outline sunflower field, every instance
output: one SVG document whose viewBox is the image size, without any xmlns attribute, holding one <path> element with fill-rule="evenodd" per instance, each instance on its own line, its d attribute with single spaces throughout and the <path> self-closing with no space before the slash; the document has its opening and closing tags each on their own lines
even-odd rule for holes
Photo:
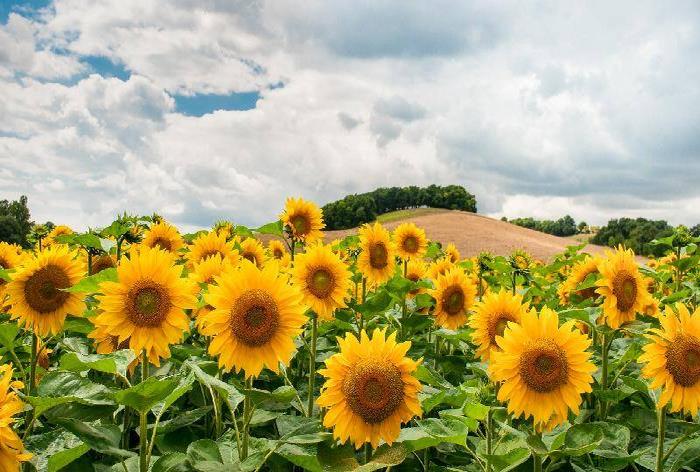
<svg viewBox="0 0 700 472">
<path fill-rule="evenodd" d="M 188 472 L 241 471 L 516 471 L 663 471 L 700 470 L 700 333 L 698 241 L 682 230 L 654 243 L 665 256 L 647 261 L 621 247 L 596 256 L 583 253 L 583 246 L 572 247 L 549 262 L 537 261 L 521 250 L 507 257 L 485 253 L 465 260 L 454 245 L 428 241 L 423 229 L 405 222 L 390 232 L 376 222 L 341 240 L 324 241 L 322 211 L 312 202 L 289 198 L 277 221 L 254 229 L 220 221 L 210 230 L 185 235 L 158 216 L 120 216 L 107 227 L 78 234 L 63 225 L 40 237 L 32 250 L 0 242 L 0 471 Z"/>
</svg>

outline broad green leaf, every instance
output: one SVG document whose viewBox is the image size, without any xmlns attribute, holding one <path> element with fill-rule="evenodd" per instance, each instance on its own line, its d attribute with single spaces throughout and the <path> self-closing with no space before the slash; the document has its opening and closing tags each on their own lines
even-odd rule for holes
<svg viewBox="0 0 700 472">
<path fill-rule="evenodd" d="M 192 361 L 186 361 L 184 365 L 186 368 L 190 369 L 200 383 L 215 390 L 227 400 L 230 409 L 234 410 L 245 398 L 244 394 L 235 387 L 215 377 L 208 374 L 200 367 Z"/>
<path fill-rule="evenodd" d="M 190 462 L 194 464 L 201 461 L 207 461 L 218 462 L 223 464 L 223 460 L 218 446 L 215 441 L 208 439 L 202 439 L 191 444 L 187 449 L 187 455 Z"/>
<path fill-rule="evenodd" d="M 283 230 L 283 226 L 282 222 L 278 220 L 279 221 L 272 222 L 264 225 L 254 230 L 256 233 L 263 234 L 273 235 L 281 237 L 285 236 L 284 235 Z"/>
<path fill-rule="evenodd" d="M 292 386 L 285 385 L 278 388 L 271 392 L 263 389 L 251 389 L 250 392 L 251 399 L 254 404 L 258 404 L 266 402 L 270 402 L 286 404 L 290 403 L 296 397 L 296 391 Z"/>
<path fill-rule="evenodd" d="M 34 415 L 39 416 L 54 407 L 70 403 L 77 403 L 85 405 L 114 405 L 113 392 L 108 388 L 100 384 L 95 383 L 75 373 L 58 371 L 53 371 L 46 374 L 42 379 L 38 387 L 36 396 L 27 396 L 26 400 L 34 407 Z"/>
<path fill-rule="evenodd" d="M 81 444 L 72 448 L 62 450 L 51 456 L 48 461 L 47 472 L 57 472 L 70 464 L 79 458 L 92 448 L 86 444 L 82 443 Z"/>
<path fill-rule="evenodd" d="M 206 406 L 184 411 L 174 416 L 169 420 L 160 422 L 157 429 L 158 434 L 166 434 L 194 423 L 212 410 L 212 406 Z M 149 429 L 151 429 L 153 425 L 149 425 Z"/>
<path fill-rule="evenodd" d="M 302 468 L 307 471 L 315 472 L 319 472 L 323 471 L 323 467 L 319 461 L 318 456 L 318 447 L 314 444 L 296 444 L 286 443 L 275 449 L 275 453 L 295 465 Z"/>
<path fill-rule="evenodd" d="M 438 438 L 443 442 L 447 442 L 464 446 L 466 442 L 466 438 L 468 433 L 468 427 L 465 423 L 453 418 L 446 418 L 442 419 L 432 418 L 421 420 L 417 420 L 418 427 L 422 429 L 428 434 L 433 437 Z"/>
<path fill-rule="evenodd" d="M 64 291 L 82 293 L 98 293 L 100 290 L 100 283 L 109 281 L 114 282 L 118 280 L 118 277 L 116 268 L 109 268 L 99 272 L 99 273 L 84 278 L 71 287 L 64 289 Z"/>
<path fill-rule="evenodd" d="M 179 381 L 176 387 L 165 398 L 162 402 L 158 402 L 152 409 L 153 413 L 158 417 L 161 417 L 165 411 L 173 405 L 182 395 L 191 390 L 191 389 L 195 379 L 194 373 L 190 372 L 186 375 L 180 375 L 176 376 Z"/>
<path fill-rule="evenodd" d="M 11 350 L 14 349 L 14 342 L 20 330 L 19 326 L 13 322 L 9 322 L 0 324 L 0 344 L 5 347 Z"/>
<path fill-rule="evenodd" d="M 71 418 L 64 418 L 56 421 L 59 425 L 79 438 L 87 445 L 91 448 L 101 453 L 122 458 L 127 458 L 136 455 L 132 452 L 121 449 L 119 445 L 121 438 L 121 432 L 118 426 L 113 424 L 89 423 L 82 422 Z"/>
<path fill-rule="evenodd" d="M 53 430 L 42 434 L 31 436 L 24 441 L 24 446 L 35 454 L 32 460 L 38 471 L 56 471 L 74 461 L 91 448 L 85 445 L 81 440 L 71 433 L 58 429 Z"/>
<path fill-rule="evenodd" d="M 573 426 L 568 430 L 565 438 L 564 447 L 560 452 L 564 455 L 571 456 L 580 456 L 592 452 L 602 443 L 604 436 L 602 429 L 599 425 L 593 424 L 578 424 Z"/>
<path fill-rule="evenodd" d="M 62 356 L 60 362 L 60 368 L 68 371 L 79 372 L 83 372 L 89 370 L 93 370 L 110 374 L 118 373 L 124 377 L 126 376 L 128 366 L 135 358 L 133 351 L 129 349 L 114 352 L 110 354 L 95 354 L 87 355 L 75 352 L 69 352 Z"/>
<path fill-rule="evenodd" d="M 118 403 L 132 408 L 140 413 L 144 413 L 148 411 L 159 402 L 164 401 L 176 388 L 180 380 L 175 377 L 169 377 L 161 379 L 150 377 L 145 381 L 140 383 L 130 388 L 115 392 L 114 397 Z"/>
<path fill-rule="evenodd" d="M 183 453 L 175 452 L 174 453 L 170 453 L 160 457 L 153 465 L 150 472 L 189 472 L 189 468 L 187 466 L 187 455 Z"/>
</svg>

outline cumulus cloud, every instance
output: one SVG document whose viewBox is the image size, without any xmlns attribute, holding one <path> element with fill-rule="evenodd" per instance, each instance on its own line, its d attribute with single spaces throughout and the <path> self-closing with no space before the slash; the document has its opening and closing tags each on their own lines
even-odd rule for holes
<svg viewBox="0 0 700 472">
<path fill-rule="evenodd" d="M 255 226 L 275 218 L 287 195 L 302 195 L 320 203 L 386 185 L 462 184 L 476 194 L 480 211 L 495 215 L 557 218 L 566 213 L 595 225 L 612 217 L 644 215 L 692 224 L 700 220 L 696 179 L 700 169 L 700 89 L 700 8 L 696 2 L 675 2 L 672 8 L 661 4 L 630 2 L 594 2 L 574 7 L 558 2 L 433 2 L 426 4 L 385 0 L 352 3 L 314 0 L 304 4 L 282 1 L 167 0 L 104 2 L 85 0 L 55 0 L 35 14 L 11 13 L 0 29 L 0 184 L 3 199 L 28 194 L 35 219 L 66 222 L 77 227 L 105 225 L 117 211 L 158 212 L 187 229 L 207 226 L 220 217 Z M 218 110 L 200 117 L 183 115 L 175 106 L 176 95 L 225 94 L 255 90 L 261 95 L 254 110 Z M 89 63 L 96 55 L 126 70 L 125 78 L 113 77 Z"/>
</svg>

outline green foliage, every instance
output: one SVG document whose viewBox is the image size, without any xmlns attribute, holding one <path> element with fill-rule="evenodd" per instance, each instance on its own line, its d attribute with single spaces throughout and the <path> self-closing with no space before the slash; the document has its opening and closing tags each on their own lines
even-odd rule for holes
<svg viewBox="0 0 700 472">
<path fill-rule="evenodd" d="M 11 243 L 18 244 L 25 248 L 30 247 L 28 236 L 32 227 L 33 223 L 30 219 L 30 213 L 27 205 L 28 199 L 23 195 L 17 201 L 0 200 L 0 241 Z"/>
<path fill-rule="evenodd" d="M 504 220 L 516 225 L 523 227 L 558 236 L 570 236 L 579 233 L 579 227 L 585 228 L 586 226 L 584 221 L 577 226 L 574 220 L 571 216 L 567 215 L 557 220 L 538 220 L 529 217 L 525 218 L 517 218 L 509 220 Z"/>
<path fill-rule="evenodd" d="M 664 238 L 673 234 L 673 229 L 665 220 L 648 220 L 644 218 L 622 218 L 610 220 L 606 226 L 601 227 L 597 233 L 591 240 L 592 243 L 606 246 L 614 247 L 621 244 L 628 248 L 632 249 L 637 255 L 654 256 L 660 256 L 664 255 L 665 249 L 659 245 L 652 244 L 652 240 Z"/>
<path fill-rule="evenodd" d="M 328 230 L 352 228 L 375 220 L 378 215 L 398 210 L 422 207 L 440 208 L 476 212 L 476 198 L 463 187 L 455 185 L 443 186 L 432 185 L 423 188 L 415 186 L 403 187 L 379 188 L 369 193 L 349 195 L 342 199 L 328 204 L 323 207 L 324 221 Z"/>
</svg>

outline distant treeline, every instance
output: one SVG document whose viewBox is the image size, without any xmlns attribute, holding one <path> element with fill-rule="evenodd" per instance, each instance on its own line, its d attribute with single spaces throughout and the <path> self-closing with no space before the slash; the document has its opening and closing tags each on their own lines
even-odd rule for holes
<svg viewBox="0 0 700 472">
<path fill-rule="evenodd" d="M 323 207 L 324 221 L 328 230 L 352 228 L 375 220 L 378 215 L 398 210 L 423 207 L 441 208 L 476 212 L 476 198 L 462 186 L 454 185 L 443 186 L 431 185 L 427 187 L 419 187 L 415 186 L 403 187 L 380 188 L 368 193 L 348 195 L 342 199 L 328 204 Z"/>
<path fill-rule="evenodd" d="M 610 220 L 606 226 L 601 227 L 594 237 L 591 239 L 591 243 L 613 247 L 620 244 L 632 249 L 639 255 L 652 256 L 663 256 L 663 248 L 659 246 L 655 246 L 651 244 L 651 240 L 662 238 L 671 235 L 673 231 L 673 227 L 663 220 L 648 220 L 644 218 L 622 218 Z M 694 227 L 690 232 L 696 231 L 700 228 Z"/>
<path fill-rule="evenodd" d="M 505 217 L 502 218 L 503 221 L 507 221 L 513 224 L 523 227 L 558 236 L 568 236 L 587 231 L 587 225 L 584 221 L 577 225 L 574 219 L 571 216 L 567 215 L 557 220 L 537 220 L 531 217 L 523 218 L 517 218 L 509 220 Z"/>
</svg>

